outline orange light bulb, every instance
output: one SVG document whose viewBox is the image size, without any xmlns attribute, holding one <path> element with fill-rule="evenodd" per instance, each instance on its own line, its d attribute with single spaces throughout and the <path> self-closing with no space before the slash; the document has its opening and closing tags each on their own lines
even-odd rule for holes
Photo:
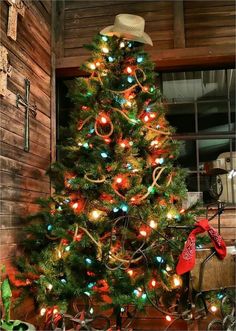
<svg viewBox="0 0 236 331">
<path fill-rule="evenodd" d="M 131 276 L 133 276 L 133 270 L 130 269 L 126 272 Z"/>
<path fill-rule="evenodd" d="M 127 73 L 130 73 L 128 74 L 132 73 L 132 68 L 131 67 L 127 67 L 126 69 Z"/>
</svg>

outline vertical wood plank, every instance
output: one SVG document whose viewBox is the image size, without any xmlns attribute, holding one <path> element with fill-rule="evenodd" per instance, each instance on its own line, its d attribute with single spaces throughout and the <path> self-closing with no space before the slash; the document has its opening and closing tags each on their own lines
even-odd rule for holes
<svg viewBox="0 0 236 331">
<path fill-rule="evenodd" d="M 184 16 L 184 1 L 182 0 L 176 0 L 178 1 L 174 1 L 174 44 L 174 48 L 185 48 L 185 35 Z"/>
<path fill-rule="evenodd" d="M 51 57 L 51 132 L 50 130 L 51 136 L 51 162 L 55 162 L 56 160 L 56 76 L 55 72 L 56 68 L 56 45 L 55 34 L 56 32 L 54 26 L 55 28 L 57 18 L 56 13 L 56 7 L 57 3 L 56 1 L 52 1 L 52 7 L 51 24 L 52 28 L 51 33 L 51 50 L 52 48 Z M 52 183 L 51 184 L 51 193 L 52 195 L 54 188 L 53 190 Z"/>
<path fill-rule="evenodd" d="M 55 20 L 55 25 L 54 23 L 55 29 L 55 39 L 56 53 L 58 58 L 63 57 L 64 57 L 64 24 L 65 18 L 64 20 L 65 14 L 65 0 L 61 0 L 59 1 L 55 1 L 55 3 L 53 6 L 53 11 L 56 19 Z"/>
</svg>

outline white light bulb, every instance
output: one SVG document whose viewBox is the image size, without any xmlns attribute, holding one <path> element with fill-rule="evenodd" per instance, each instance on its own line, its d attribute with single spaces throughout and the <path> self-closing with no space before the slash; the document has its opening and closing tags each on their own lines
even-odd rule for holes
<svg viewBox="0 0 236 331">
<path fill-rule="evenodd" d="M 217 307 L 214 305 L 213 304 L 210 308 L 210 309 L 214 314 L 217 310 Z"/>
</svg>

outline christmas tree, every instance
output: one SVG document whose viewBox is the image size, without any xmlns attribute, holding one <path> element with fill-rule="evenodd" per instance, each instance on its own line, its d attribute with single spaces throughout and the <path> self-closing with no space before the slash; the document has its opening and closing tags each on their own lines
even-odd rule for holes
<svg viewBox="0 0 236 331">
<path fill-rule="evenodd" d="M 129 305 L 142 309 L 149 301 L 160 308 L 166 306 L 165 310 L 176 305 L 183 291 L 182 280 L 175 270 L 179 255 L 186 239 L 186 233 L 175 228 L 175 225 L 192 225 L 196 215 L 193 209 L 184 210 L 181 204 L 186 195 L 185 172 L 177 165 L 178 143 L 172 139 L 173 129 L 165 118 L 166 108 L 158 85 L 155 65 L 143 49 L 143 44 L 149 40 L 124 36 L 120 34 L 98 34 L 89 47 L 92 55 L 82 67 L 90 75 L 76 79 L 70 89 L 70 95 L 75 105 L 61 150 L 60 161 L 51 165 L 49 174 L 55 189 L 52 197 L 40 201 L 42 208 L 40 212 L 31 217 L 32 224 L 27 228 L 27 237 L 24 244 L 27 259 L 18 259 L 18 265 L 28 278 L 33 274 L 35 278 L 27 281 L 43 311 L 56 305 L 60 311 L 68 311 L 70 302 L 87 296 L 94 303 L 120 311 Z"/>
</svg>

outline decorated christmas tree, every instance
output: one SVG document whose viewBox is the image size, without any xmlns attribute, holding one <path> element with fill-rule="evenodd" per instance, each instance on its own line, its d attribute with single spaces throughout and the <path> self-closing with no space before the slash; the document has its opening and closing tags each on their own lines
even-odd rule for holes
<svg viewBox="0 0 236 331">
<path fill-rule="evenodd" d="M 166 108 L 158 85 L 155 65 L 143 49 L 143 43 L 152 44 L 151 39 L 144 32 L 144 21 L 140 17 L 122 14 L 117 16 L 115 25 L 105 29 L 95 37 L 92 44 L 88 46 L 92 54 L 82 69 L 90 75 L 75 80 L 70 88 L 70 96 L 75 106 L 60 150 L 60 160 L 51 165 L 49 172 L 55 191 L 49 199 L 40 201 L 42 208 L 40 212 L 30 218 L 32 223 L 27 229 L 27 235 L 24 245 L 27 259 L 19 259 L 18 265 L 27 277 L 30 288 L 38 302 L 42 313 L 56 306 L 58 312 L 69 312 L 72 300 L 82 300 L 86 296 L 93 304 L 103 308 L 112 307 L 118 314 L 131 306 L 141 309 L 149 302 L 161 310 L 173 312 L 185 308 L 183 278 L 176 273 L 176 265 L 188 233 L 180 230 L 174 226 L 191 226 L 195 221 L 196 214 L 193 208 L 183 209 L 182 202 L 186 195 L 185 176 L 184 171 L 178 167 L 178 143 L 172 139 L 173 129 L 165 118 Z"/>
</svg>

